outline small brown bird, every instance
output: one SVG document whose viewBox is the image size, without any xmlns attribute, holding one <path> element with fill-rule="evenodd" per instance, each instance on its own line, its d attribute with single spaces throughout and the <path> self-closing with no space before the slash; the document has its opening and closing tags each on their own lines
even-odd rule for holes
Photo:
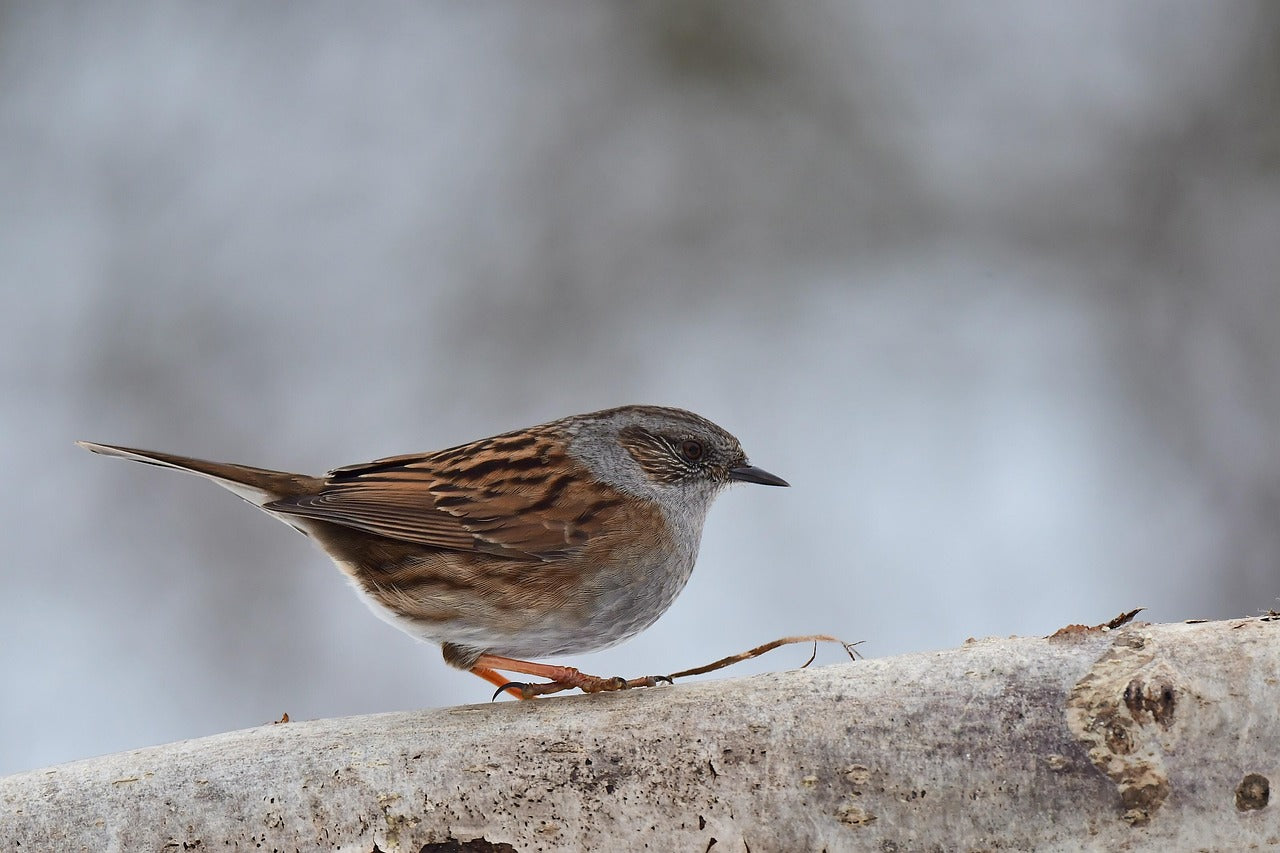
<svg viewBox="0 0 1280 853">
<path fill-rule="evenodd" d="M 664 677 L 604 678 L 526 659 L 584 652 L 615 645 L 647 628 L 668 609 L 691 575 L 707 511 L 716 495 L 734 481 L 786 487 L 787 482 L 750 464 L 736 438 L 707 419 L 682 409 L 628 406 L 563 419 L 436 452 L 399 456 L 338 468 L 321 478 L 81 441 L 87 450 L 198 474 L 221 485 L 314 539 L 346 574 L 377 615 L 416 637 L 442 644 L 445 660 L 523 698 L 577 688 L 590 692 L 652 685 Z M 547 683 L 513 683 L 499 670 L 550 679 Z"/>
</svg>

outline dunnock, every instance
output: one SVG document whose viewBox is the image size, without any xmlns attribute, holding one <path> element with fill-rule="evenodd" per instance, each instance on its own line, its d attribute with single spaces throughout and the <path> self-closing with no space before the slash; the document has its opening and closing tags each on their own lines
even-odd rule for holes
<svg viewBox="0 0 1280 853">
<path fill-rule="evenodd" d="M 692 412 L 672 408 L 629 406 L 563 419 L 436 452 L 399 456 L 338 468 L 321 478 L 79 441 L 91 451 L 205 476 L 314 539 L 347 575 L 376 614 L 414 636 L 442 644 L 445 660 L 523 698 L 575 688 L 590 692 L 654 685 L 661 677 L 603 678 L 523 659 L 591 651 L 619 643 L 648 627 L 670 606 L 692 573 L 707 509 L 722 488 L 736 481 L 786 487 L 786 481 L 749 464 L 736 437 Z M 550 683 L 513 683 L 498 670 L 548 678 Z"/>
</svg>

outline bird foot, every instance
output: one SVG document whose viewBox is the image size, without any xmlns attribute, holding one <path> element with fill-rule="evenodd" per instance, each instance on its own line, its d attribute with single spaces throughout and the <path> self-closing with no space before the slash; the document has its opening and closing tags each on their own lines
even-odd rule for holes
<svg viewBox="0 0 1280 853">
<path fill-rule="evenodd" d="M 521 699 L 530 699 L 574 689 L 578 689 L 586 693 L 608 692 L 643 687 L 653 687 L 662 682 L 674 683 L 670 676 L 648 676 L 630 679 L 619 677 L 606 678 L 584 674 L 573 669 L 573 677 L 542 683 L 506 682 L 494 693 L 493 700 L 506 690 Z"/>
<path fill-rule="evenodd" d="M 606 678 L 583 673 L 576 668 L 525 661 L 486 653 L 479 656 L 469 670 L 497 686 L 494 698 L 504 691 L 520 699 L 528 699 L 575 689 L 588 693 L 609 692 L 634 688 L 656 686 L 659 682 L 673 683 L 672 676 L 647 676 L 630 679 L 619 677 Z M 500 671 L 531 675 L 547 679 L 547 682 L 525 682 L 508 680 Z"/>
</svg>

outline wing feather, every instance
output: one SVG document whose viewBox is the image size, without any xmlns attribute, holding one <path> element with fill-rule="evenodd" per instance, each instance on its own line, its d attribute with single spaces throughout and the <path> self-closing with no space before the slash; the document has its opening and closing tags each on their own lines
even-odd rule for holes
<svg viewBox="0 0 1280 853">
<path fill-rule="evenodd" d="M 552 561 L 580 552 L 590 538 L 587 531 L 607 529 L 608 519 L 626 502 L 625 496 L 599 485 L 550 435 L 531 436 L 523 431 L 432 454 L 393 457 L 331 471 L 319 492 L 276 500 L 263 507 L 271 511 L 331 523 L 406 542 L 448 550 L 485 552 L 517 559 Z"/>
</svg>

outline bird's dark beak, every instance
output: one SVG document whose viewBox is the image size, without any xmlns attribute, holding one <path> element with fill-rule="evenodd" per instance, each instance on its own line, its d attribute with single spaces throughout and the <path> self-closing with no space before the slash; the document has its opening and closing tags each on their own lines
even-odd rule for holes
<svg viewBox="0 0 1280 853">
<path fill-rule="evenodd" d="M 746 482 L 766 485 L 788 487 L 789 483 L 781 478 L 760 468 L 748 465 L 729 469 L 729 478 L 734 481 Z"/>
</svg>

